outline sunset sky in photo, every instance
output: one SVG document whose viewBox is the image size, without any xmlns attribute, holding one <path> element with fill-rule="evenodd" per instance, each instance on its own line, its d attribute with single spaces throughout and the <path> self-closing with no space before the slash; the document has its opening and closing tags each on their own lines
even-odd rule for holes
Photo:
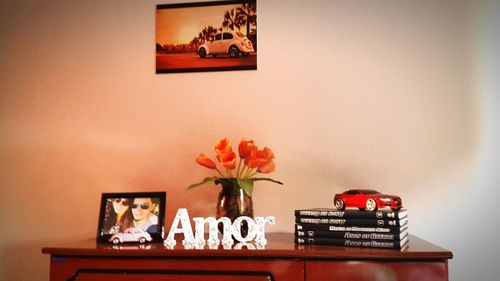
<svg viewBox="0 0 500 281">
<path fill-rule="evenodd" d="M 223 26 L 222 25 L 225 11 L 242 6 L 240 4 L 234 5 L 222 5 L 203 7 L 195 7 L 164 9 L 156 9 L 156 42 L 162 44 L 187 44 L 202 31 L 205 26 L 212 26 L 217 29 Z M 244 24 L 241 28 L 242 31 L 246 30 L 246 26 Z"/>
</svg>

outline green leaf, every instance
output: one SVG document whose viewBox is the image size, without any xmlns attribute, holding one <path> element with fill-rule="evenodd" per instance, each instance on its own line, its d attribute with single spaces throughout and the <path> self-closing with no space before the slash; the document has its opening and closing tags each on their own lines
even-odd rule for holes
<svg viewBox="0 0 500 281">
<path fill-rule="evenodd" d="M 238 183 L 238 184 L 243 190 L 247 195 L 247 196 L 251 197 L 253 192 L 253 189 L 254 185 L 252 180 L 248 179 L 237 179 Z"/>
<path fill-rule="evenodd" d="M 252 178 L 248 180 L 255 181 L 268 181 L 273 182 L 278 184 L 283 185 L 283 183 L 279 181 L 269 178 Z"/>
<path fill-rule="evenodd" d="M 215 180 L 215 184 L 220 184 L 224 186 L 234 186 L 238 184 L 237 179 L 235 178 L 218 178 Z"/>
<path fill-rule="evenodd" d="M 220 178 L 218 177 L 206 177 L 202 182 L 190 185 L 187 189 L 188 190 L 193 188 L 207 183 L 216 181 L 216 180 Z"/>
</svg>

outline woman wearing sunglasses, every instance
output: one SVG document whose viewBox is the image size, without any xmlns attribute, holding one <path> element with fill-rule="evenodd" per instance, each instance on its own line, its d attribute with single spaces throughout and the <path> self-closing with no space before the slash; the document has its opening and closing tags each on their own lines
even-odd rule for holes
<svg viewBox="0 0 500 281">
<path fill-rule="evenodd" d="M 132 225 L 133 220 L 129 212 L 129 205 L 130 199 L 126 198 L 110 198 L 107 203 L 106 208 L 104 223 L 104 233 L 109 234 L 113 234 L 121 232 L 128 228 Z"/>
<path fill-rule="evenodd" d="M 130 207 L 132 211 L 133 217 L 133 223 L 134 227 L 142 229 L 150 233 L 157 233 L 158 220 L 158 216 L 153 213 L 153 211 L 157 204 L 153 202 L 152 198 L 134 198 Z"/>
</svg>

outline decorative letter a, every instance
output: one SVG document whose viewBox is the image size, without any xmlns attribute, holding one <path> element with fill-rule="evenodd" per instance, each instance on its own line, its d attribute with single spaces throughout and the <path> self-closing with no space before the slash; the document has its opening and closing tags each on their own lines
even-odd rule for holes
<svg viewBox="0 0 500 281">
<path fill-rule="evenodd" d="M 192 243 L 194 242 L 194 238 L 187 209 L 183 208 L 179 208 L 172 224 L 168 235 L 164 243 L 170 246 L 175 246 L 176 242 L 174 236 L 175 234 L 182 233 L 184 234 L 183 244 Z M 178 228 L 179 221 L 182 227 Z"/>
</svg>

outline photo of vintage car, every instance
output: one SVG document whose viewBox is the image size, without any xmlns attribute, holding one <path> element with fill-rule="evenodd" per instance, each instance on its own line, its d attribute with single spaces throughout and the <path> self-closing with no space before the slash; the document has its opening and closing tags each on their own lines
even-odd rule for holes
<svg viewBox="0 0 500 281">
<path fill-rule="evenodd" d="M 375 211 L 379 208 L 388 207 L 395 211 L 402 209 L 402 199 L 398 196 L 381 194 L 381 193 L 375 190 L 357 189 L 351 189 L 341 193 L 335 195 L 334 199 L 334 203 L 335 207 L 339 210 L 343 210 L 347 207 L 353 207 L 361 209 L 359 210 Z"/>
<path fill-rule="evenodd" d="M 234 0 L 232 1 L 218 1 L 160 4 L 156 6 L 156 34 L 155 38 L 156 60 L 156 73 L 201 72 L 212 71 L 257 70 L 257 5 L 256 0 Z"/>
<path fill-rule="evenodd" d="M 109 240 L 111 242 L 115 244 L 117 244 L 127 242 L 135 242 L 144 243 L 147 241 L 152 241 L 152 239 L 151 235 L 147 232 L 139 228 L 128 228 L 122 233 L 117 233 L 112 236 Z"/>
<path fill-rule="evenodd" d="M 198 53 L 201 58 L 204 58 L 208 55 L 215 57 L 218 55 L 228 55 L 231 57 L 238 57 L 240 54 L 244 56 L 249 56 L 250 53 L 254 52 L 253 44 L 247 37 L 240 32 L 236 31 L 229 30 L 227 31 L 219 32 L 214 35 L 213 39 L 208 41 L 201 45 L 198 49 Z"/>
</svg>

